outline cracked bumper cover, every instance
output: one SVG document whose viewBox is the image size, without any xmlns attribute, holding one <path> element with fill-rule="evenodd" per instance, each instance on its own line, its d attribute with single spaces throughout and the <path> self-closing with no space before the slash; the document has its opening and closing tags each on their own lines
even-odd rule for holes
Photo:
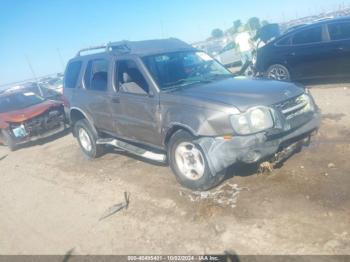
<svg viewBox="0 0 350 262">
<path fill-rule="evenodd" d="M 273 139 L 268 138 L 265 133 L 260 133 L 247 136 L 236 136 L 229 140 L 225 140 L 221 138 L 209 137 L 202 137 L 197 140 L 197 144 L 200 145 L 207 157 L 209 167 L 213 174 L 215 174 L 238 162 L 253 163 L 266 158 L 271 157 L 286 143 L 292 140 L 305 138 L 305 136 L 309 136 L 312 132 L 318 129 L 320 125 L 320 112 L 315 112 L 313 117 L 310 121 L 296 129 L 287 133 L 283 136 Z"/>
<path fill-rule="evenodd" d="M 18 145 L 36 141 L 47 138 L 54 135 L 64 131 L 66 128 L 64 122 L 60 122 L 54 129 L 48 130 L 46 132 L 32 136 L 27 136 L 23 138 L 17 138 L 16 140 L 16 144 Z"/>
</svg>

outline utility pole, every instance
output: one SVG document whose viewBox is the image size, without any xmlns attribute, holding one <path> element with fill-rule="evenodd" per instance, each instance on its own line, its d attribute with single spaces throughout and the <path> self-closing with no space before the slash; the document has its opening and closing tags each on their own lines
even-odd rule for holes
<svg viewBox="0 0 350 262">
<path fill-rule="evenodd" d="M 33 75 L 37 85 L 40 95 L 43 97 L 43 92 L 40 85 L 39 85 L 37 77 L 33 68 L 30 60 L 28 56 L 26 54 L 25 56 L 26 60 L 31 71 Z"/>
<path fill-rule="evenodd" d="M 28 56 L 26 54 L 25 56 L 26 60 L 29 67 L 32 73 L 35 80 L 37 81 L 37 78 L 33 68 L 30 60 Z"/>
<path fill-rule="evenodd" d="M 59 48 L 57 48 L 57 51 L 59 58 L 62 68 L 62 72 L 64 72 L 64 64 L 62 56 Z"/>
<path fill-rule="evenodd" d="M 164 27 L 163 22 L 164 21 L 160 20 L 161 34 L 161 38 L 164 38 Z"/>
</svg>

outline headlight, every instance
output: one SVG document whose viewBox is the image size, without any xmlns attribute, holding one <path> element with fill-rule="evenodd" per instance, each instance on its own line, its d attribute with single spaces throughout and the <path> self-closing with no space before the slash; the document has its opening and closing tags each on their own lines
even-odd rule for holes
<svg viewBox="0 0 350 262">
<path fill-rule="evenodd" d="M 231 122 L 234 129 L 238 134 L 244 135 L 257 133 L 268 129 L 273 127 L 273 120 L 269 108 L 263 107 L 256 107 L 250 109 L 246 112 L 242 114 L 236 115 L 231 115 Z"/>
<path fill-rule="evenodd" d="M 301 104 L 305 104 L 304 109 L 303 107 L 303 112 L 314 111 L 315 111 L 314 103 L 310 93 L 305 93 L 298 98 L 297 102 L 299 102 Z"/>
</svg>

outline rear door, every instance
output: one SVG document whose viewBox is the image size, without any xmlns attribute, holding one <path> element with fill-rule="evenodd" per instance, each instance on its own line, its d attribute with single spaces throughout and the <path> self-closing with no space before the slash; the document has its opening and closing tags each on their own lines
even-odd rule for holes
<svg viewBox="0 0 350 262">
<path fill-rule="evenodd" d="M 336 21 L 338 22 L 328 23 L 328 31 L 330 40 L 329 44 L 330 52 L 332 53 L 332 57 L 333 62 L 332 67 L 334 75 L 349 76 L 350 72 L 350 21 Z"/>
<path fill-rule="evenodd" d="M 130 140 L 144 143 L 152 145 L 161 145 L 160 127 L 159 100 L 158 95 L 155 91 L 145 73 L 145 69 L 142 68 L 142 63 L 135 58 L 129 58 L 127 59 L 117 59 L 115 66 L 115 80 L 116 94 L 111 104 L 115 126 L 115 130 L 120 137 Z"/>
<path fill-rule="evenodd" d="M 300 79 L 301 78 L 312 78 L 329 74 L 329 62 L 332 58 L 332 57 L 327 46 L 325 34 L 325 27 L 322 25 L 318 25 L 310 28 L 304 29 L 294 34 L 291 39 L 292 45 L 288 53 L 286 54 L 286 58 L 288 65 L 292 72 L 294 78 Z"/>
<path fill-rule="evenodd" d="M 69 106 L 69 101 L 71 101 L 76 92 L 78 80 L 81 72 L 82 65 L 82 61 L 71 61 L 67 66 L 64 76 L 64 82 L 63 87 L 64 85 L 63 94 L 66 106 Z"/>
<path fill-rule="evenodd" d="M 93 118 L 94 123 L 98 130 L 104 131 L 113 132 L 114 128 L 113 121 L 111 121 L 111 110 L 109 104 L 108 88 L 109 76 L 109 60 L 102 58 L 98 58 L 96 59 L 92 59 L 88 61 L 85 70 L 83 78 L 82 85 L 79 91 L 79 95 L 77 103 L 84 105 L 84 108 Z"/>
</svg>

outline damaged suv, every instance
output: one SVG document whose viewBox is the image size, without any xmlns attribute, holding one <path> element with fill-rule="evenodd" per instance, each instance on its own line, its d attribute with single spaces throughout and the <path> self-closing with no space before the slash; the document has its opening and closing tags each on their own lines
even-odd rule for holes
<svg viewBox="0 0 350 262">
<path fill-rule="evenodd" d="M 210 56 L 177 39 L 165 39 L 133 42 L 125 41 L 82 50 L 67 65 L 64 82 L 64 95 L 69 105 L 67 112 L 73 127 L 73 134 L 77 139 L 84 154 L 89 158 L 96 158 L 104 152 L 104 145 L 109 144 L 137 155 L 154 161 L 168 162 L 178 181 L 184 186 L 194 190 L 207 190 L 217 185 L 224 178 L 226 169 L 237 162 L 252 163 L 280 158 L 287 155 L 294 148 L 308 142 L 312 133 L 319 128 L 320 114 L 310 93 L 303 87 L 295 84 L 274 81 L 237 78 Z M 94 49 L 103 51 L 91 54 Z M 90 54 L 82 55 L 87 50 Z"/>
</svg>

